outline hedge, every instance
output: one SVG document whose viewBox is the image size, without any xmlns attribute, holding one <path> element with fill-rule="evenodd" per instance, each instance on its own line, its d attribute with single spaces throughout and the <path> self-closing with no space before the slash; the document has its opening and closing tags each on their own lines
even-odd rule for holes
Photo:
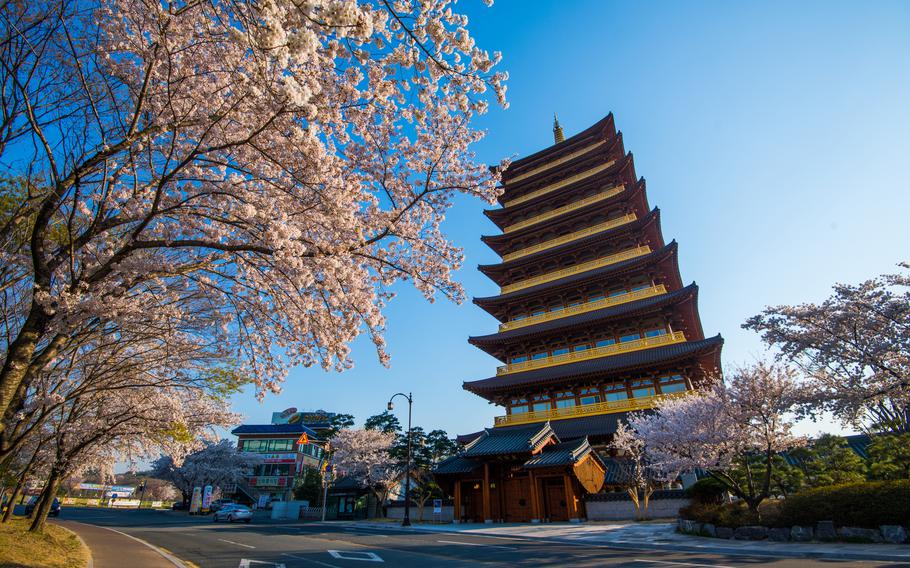
<svg viewBox="0 0 910 568">
<path fill-rule="evenodd" d="M 881 525 L 897 525 L 910 526 L 910 480 L 898 481 L 861 482 L 815 488 L 797 493 L 784 500 L 781 504 L 776 521 L 777 526 L 791 526 L 795 525 L 812 526 L 819 521 L 833 521 L 836 526 L 847 526 L 869 528 L 877 528 Z"/>
</svg>

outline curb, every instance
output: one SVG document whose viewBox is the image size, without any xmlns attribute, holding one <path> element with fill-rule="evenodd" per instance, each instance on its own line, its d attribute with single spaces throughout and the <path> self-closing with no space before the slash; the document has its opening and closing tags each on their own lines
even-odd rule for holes
<svg viewBox="0 0 910 568">
<path fill-rule="evenodd" d="M 73 535 L 81 544 L 88 554 L 88 558 L 86 562 L 86 568 L 94 568 L 93 558 L 92 554 L 91 549 L 84 540 L 79 534 L 57 523 L 51 523 L 55 526 Z"/>
<path fill-rule="evenodd" d="M 167 560 L 177 568 L 191 568 L 190 564 L 185 562 L 171 554 L 167 551 L 144 540 L 121 531 L 109 527 L 87 523 L 82 523 L 78 521 L 70 521 L 78 524 L 82 524 L 111 531 L 136 541 L 153 550 Z"/>
<path fill-rule="evenodd" d="M 847 551 L 814 551 L 758 550 L 719 546 L 699 546 L 695 545 L 658 543 L 650 541 L 636 542 L 632 541 L 614 542 L 582 542 L 578 540 L 558 537 L 531 537 L 526 535 L 504 532 L 493 535 L 480 532 L 471 532 L 471 536 L 505 536 L 530 541 L 546 541 L 590 547 L 627 550 L 660 550 L 695 553 L 724 554 L 738 556 L 758 556 L 774 558 L 802 558 L 844 560 L 861 560 L 910 563 L 910 545 L 906 555 L 846 552 Z M 355 526 L 378 529 L 382 528 L 402 531 L 448 533 L 456 534 L 461 531 L 440 530 L 428 527 L 414 526 L 407 528 L 398 526 L 388 527 L 381 524 L 363 523 L 354 522 Z"/>
</svg>

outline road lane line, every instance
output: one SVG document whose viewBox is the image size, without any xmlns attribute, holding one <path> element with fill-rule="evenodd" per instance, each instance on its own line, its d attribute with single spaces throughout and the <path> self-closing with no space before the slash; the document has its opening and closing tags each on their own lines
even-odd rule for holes
<svg viewBox="0 0 910 568">
<path fill-rule="evenodd" d="M 217 539 L 217 540 L 228 543 L 247 548 L 251 549 L 255 549 L 256 547 L 251 545 L 235 542 L 230 540 L 222 539 Z"/>
<path fill-rule="evenodd" d="M 657 560 L 637 559 L 633 559 L 632 562 L 643 563 L 650 563 L 671 565 L 680 566 L 706 567 L 709 568 L 736 568 L 732 566 L 713 564 L 691 563 L 686 562 Z"/>
<path fill-rule="evenodd" d="M 323 566 L 330 568 L 341 568 L 341 567 L 331 564 L 312 559 L 288 553 L 282 553 L 282 556 L 286 556 L 291 558 L 298 559 L 313 563 L 318 565 Z"/>
<path fill-rule="evenodd" d="M 459 541 L 437 540 L 437 542 L 441 543 L 462 545 L 469 546 L 473 546 L 491 548 L 496 548 L 508 550 L 518 550 L 517 548 L 498 545 L 494 545 L 479 543 L 475 543 Z"/>
</svg>

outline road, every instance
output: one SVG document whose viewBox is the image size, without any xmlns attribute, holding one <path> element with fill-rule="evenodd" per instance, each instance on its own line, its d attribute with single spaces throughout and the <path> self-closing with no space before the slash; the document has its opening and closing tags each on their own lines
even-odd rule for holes
<svg viewBox="0 0 910 568">
<path fill-rule="evenodd" d="M 548 566 L 648 568 L 749 567 L 802 568 L 821 567 L 844 568 L 854 566 L 868 568 L 898 566 L 892 562 L 873 562 L 733 556 L 720 554 L 674 552 L 653 550 L 624 550 L 519 538 L 401 530 L 398 526 L 366 528 L 344 523 L 275 524 L 265 521 L 242 524 L 212 523 L 210 518 L 193 517 L 177 512 L 66 508 L 60 518 L 113 528 L 167 550 L 177 557 L 203 568 L 367 568 L 383 564 L 397 568 L 445 566 L 450 567 L 543 567 Z"/>
</svg>

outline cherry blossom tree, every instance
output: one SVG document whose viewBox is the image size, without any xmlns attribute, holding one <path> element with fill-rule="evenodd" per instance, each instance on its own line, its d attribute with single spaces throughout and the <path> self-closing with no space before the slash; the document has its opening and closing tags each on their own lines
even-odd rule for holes
<svg viewBox="0 0 910 568">
<path fill-rule="evenodd" d="M 759 332 L 767 344 L 780 350 L 781 356 L 803 369 L 816 389 L 820 408 L 831 411 L 847 424 L 894 432 L 910 432 L 910 273 L 904 272 L 880 276 L 857 285 L 837 284 L 833 295 L 819 304 L 809 303 L 792 306 L 769 307 L 746 322 L 743 327 Z M 906 271 L 910 266 L 901 264 Z"/>
<path fill-rule="evenodd" d="M 718 378 L 711 389 L 695 392 L 689 396 L 662 400 L 654 412 L 632 414 L 628 422 L 639 442 L 623 442 L 625 446 L 643 445 L 647 462 L 658 466 L 664 471 L 692 471 L 701 469 L 725 484 L 733 494 L 745 501 L 751 510 L 757 512 L 759 504 L 770 495 L 774 460 L 779 452 L 804 445 L 805 439 L 792 433 L 793 423 L 788 414 L 805 401 L 805 392 L 795 370 L 778 364 L 759 362 L 751 366 L 736 368 L 723 380 Z M 734 467 L 742 468 L 744 476 L 730 474 Z"/>
<path fill-rule="evenodd" d="M 240 452 L 231 440 L 222 440 L 216 443 L 211 443 L 202 449 L 191 454 L 182 459 L 178 456 L 165 455 L 153 462 L 150 476 L 172 483 L 181 494 L 184 503 L 188 502 L 194 487 L 208 485 L 219 487 L 239 483 L 246 477 L 252 474 L 255 467 L 262 463 L 262 457 L 251 452 Z"/>
<path fill-rule="evenodd" d="M 679 464 L 672 461 L 665 464 L 651 461 L 651 455 L 646 451 L 645 442 L 637 433 L 625 424 L 620 422 L 611 442 L 611 447 L 618 452 L 616 462 L 620 468 L 618 477 L 631 499 L 638 519 L 647 519 L 650 499 L 655 490 L 677 480 L 681 471 L 673 468 Z M 671 468 L 667 469 L 668 464 Z"/>
<path fill-rule="evenodd" d="M 330 441 L 333 452 L 331 459 L 336 473 L 353 479 L 374 493 L 380 505 L 387 499 L 389 493 L 399 481 L 404 469 L 391 455 L 390 451 L 395 440 L 395 433 L 367 429 L 343 429 Z"/>
<path fill-rule="evenodd" d="M 265 391 L 277 391 L 289 365 L 315 365 L 338 370 L 350 367 L 349 344 L 360 332 L 368 333 L 386 365 L 383 310 L 393 283 L 409 280 L 431 301 L 437 293 L 460 302 L 464 293 L 451 274 L 462 263 L 462 253 L 445 238 L 439 227 L 456 192 L 495 200 L 499 173 L 477 163 L 469 147 L 483 136 L 471 127 L 472 118 L 487 111 L 490 96 L 505 106 L 505 73 L 492 71 L 499 58 L 477 47 L 467 28 L 467 19 L 446 0 L 335 0 L 240 3 L 217 0 L 100 0 L 94 3 L 34 0 L 0 5 L 0 167 L 17 182 L 4 189 L 0 233 L 0 417 L 16 413 L 22 390 L 77 336 L 101 328 L 117 334 L 139 334 L 149 329 L 177 330 L 196 339 L 212 358 L 229 357 Z"/>
</svg>

